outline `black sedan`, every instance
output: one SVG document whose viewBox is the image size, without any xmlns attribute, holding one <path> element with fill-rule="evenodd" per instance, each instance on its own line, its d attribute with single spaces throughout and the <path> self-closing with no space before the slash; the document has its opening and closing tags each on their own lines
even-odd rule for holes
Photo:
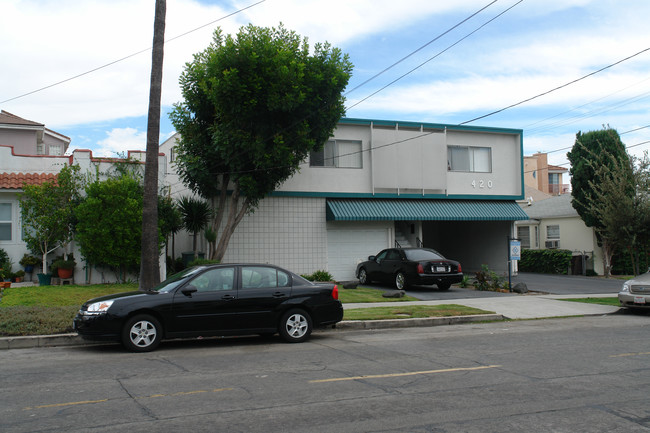
<svg viewBox="0 0 650 433">
<path fill-rule="evenodd" d="M 452 284 L 460 282 L 463 278 L 462 268 L 459 262 L 445 258 L 435 250 L 423 248 L 393 248 L 383 250 L 375 256 L 369 256 L 368 261 L 361 263 L 357 266 L 356 274 L 361 284 L 369 283 L 373 281 L 388 284 L 394 284 L 398 290 L 404 290 L 410 285 L 435 285 L 442 290 L 447 290 Z"/>
<path fill-rule="evenodd" d="M 193 267 L 171 277 L 149 291 L 137 291 L 106 296 L 90 300 L 83 304 L 73 322 L 75 331 L 85 339 L 121 341 L 127 349 L 138 352 L 154 351 L 162 339 L 250 334 L 271 335 L 277 333 L 286 341 L 296 343 L 306 340 L 314 327 L 332 325 L 342 320 L 343 314 L 342 304 L 338 299 L 338 287 L 334 284 L 314 284 L 293 273 L 271 265 L 245 264 L 224 264 Z"/>
</svg>

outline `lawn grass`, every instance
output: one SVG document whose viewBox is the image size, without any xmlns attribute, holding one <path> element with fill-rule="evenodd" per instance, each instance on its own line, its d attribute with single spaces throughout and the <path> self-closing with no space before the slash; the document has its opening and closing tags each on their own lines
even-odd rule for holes
<svg viewBox="0 0 650 433">
<path fill-rule="evenodd" d="M 386 302 L 394 302 L 417 301 L 419 300 L 412 297 L 406 296 L 399 298 L 385 298 L 382 296 L 384 292 L 381 290 L 364 287 L 358 287 L 355 289 L 339 289 L 339 298 L 342 303 L 363 303 Z"/>
<path fill-rule="evenodd" d="M 587 298 L 569 298 L 559 299 L 561 300 L 575 302 L 580 302 L 594 304 L 614 306 L 620 306 L 620 301 L 619 303 L 618 297 L 591 297 Z"/>
<path fill-rule="evenodd" d="M 128 284 L 112 284 L 81 286 L 77 285 L 51 286 L 34 286 L 12 287 L 5 289 L 0 304 L 0 336 L 12 336 L 45 335 L 67 333 L 73 332 L 72 321 L 80 306 L 89 299 L 109 294 L 138 290 L 137 284 L 132 283 Z"/>
<path fill-rule="evenodd" d="M 439 305 L 398 305 L 386 307 L 378 307 L 358 309 L 345 309 L 343 320 L 379 320 L 394 319 L 417 318 L 442 317 L 459 316 L 487 314 L 494 314 L 494 312 L 486 311 L 470 307 L 452 304 L 443 304 Z"/>
</svg>

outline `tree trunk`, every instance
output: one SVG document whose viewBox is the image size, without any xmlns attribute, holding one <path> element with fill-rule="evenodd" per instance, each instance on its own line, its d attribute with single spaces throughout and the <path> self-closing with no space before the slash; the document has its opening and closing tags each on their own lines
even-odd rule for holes
<svg viewBox="0 0 650 433">
<path fill-rule="evenodd" d="M 228 219 L 221 235 L 215 254 L 214 260 L 217 260 L 221 262 L 226 251 L 230 239 L 236 228 L 248 211 L 249 207 L 249 202 L 245 199 L 240 209 L 239 206 L 239 201 L 240 199 L 238 186 L 236 185 L 231 197 Z"/>
<path fill-rule="evenodd" d="M 602 242 L 603 260 L 604 276 L 608 279 L 611 275 L 612 260 L 613 254 L 613 250 L 611 244 L 607 239 L 603 237 Z"/>
<path fill-rule="evenodd" d="M 142 230 L 141 253 L 140 290 L 151 288 L 160 282 L 158 231 L 158 208 L 157 204 L 158 190 L 158 164 L 162 81 L 164 46 L 164 39 L 166 4 L 166 0 L 156 0 L 155 7 L 154 30 L 148 118 L 146 154 L 144 185 Z"/>
</svg>

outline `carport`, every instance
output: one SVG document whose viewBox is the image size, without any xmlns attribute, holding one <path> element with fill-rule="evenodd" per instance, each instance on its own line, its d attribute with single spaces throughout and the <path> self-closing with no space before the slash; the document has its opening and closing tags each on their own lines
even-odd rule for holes
<svg viewBox="0 0 650 433">
<path fill-rule="evenodd" d="M 367 259 L 368 255 L 377 253 L 380 249 L 394 246 L 396 240 L 402 247 L 423 245 L 437 250 L 445 256 L 460 261 L 465 272 L 480 270 L 482 264 L 486 264 L 493 270 L 500 273 L 507 271 L 508 237 L 512 235 L 513 221 L 529 219 L 524 211 L 513 200 L 397 199 L 328 199 L 326 209 L 328 240 L 328 269 L 336 279 L 353 279 L 357 263 Z"/>
</svg>

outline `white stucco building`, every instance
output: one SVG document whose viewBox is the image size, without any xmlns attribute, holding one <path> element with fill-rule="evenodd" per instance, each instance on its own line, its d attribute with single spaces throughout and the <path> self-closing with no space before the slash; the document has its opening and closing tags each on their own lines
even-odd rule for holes
<svg viewBox="0 0 650 433">
<path fill-rule="evenodd" d="M 6 251 L 13 263 L 13 272 L 21 269 L 19 262 L 25 253 L 29 253 L 23 238 L 23 227 L 20 214 L 19 197 L 24 184 L 41 184 L 46 181 L 52 182 L 63 167 L 69 165 L 78 165 L 81 169 L 81 173 L 90 173 L 94 176 L 109 172 L 118 159 L 114 158 L 95 158 L 90 150 L 76 150 L 70 155 L 64 155 L 70 143 L 70 138 L 46 128 L 43 124 L 24 119 L 5 111 L 0 111 L 0 247 Z M 116 275 L 106 269 L 91 267 L 84 262 L 77 245 L 73 242 L 70 247 L 77 263 L 74 275 L 74 283 L 100 283 L 117 281 Z M 164 177 L 166 160 L 162 154 L 159 158 L 159 183 L 161 187 L 167 183 Z M 130 159 L 144 164 L 146 153 L 138 151 L 127 153 Z M 64 252 L 60 249 L 48 254 L 48 262 Z M 161 277 L 165 279 L 165 261 L 161 256 Z M 35 271 L 33 275 L 26 275 L 28 279 L 36 280 L 35 274 L 40 271 Z"/>
<path fill-rule="evenodd" d="M 353 280 L 357 263 L 380 250 L 394 245 L 409 246 L 423 245 L 461 262 L 464 272 L 479 270 L 484 263 L 497 272 L 507 272 L 508 238 L 514 236 L 514 221 L 529 219 L 515 201 L 524 199 L 523 162 L 523 135 L 521 130 L 496 128 L 343 118 L 322 151 L 313 154 L 301 166 L 300 171 L 264 200 L 253 214 L 246 216 L 232 237 L 224 261 L 273 263 L 300 273 L 312 273 L 317 270 L 327 270 L 338 280 Z M 168 156 L 166 179 L 174 197 L 190 194 L 174 173 L 174 136 L 161 145 L 161 152 Z M 191 238 L 177 235 L 175 255 L 191 250 Z"/>
</svg>

